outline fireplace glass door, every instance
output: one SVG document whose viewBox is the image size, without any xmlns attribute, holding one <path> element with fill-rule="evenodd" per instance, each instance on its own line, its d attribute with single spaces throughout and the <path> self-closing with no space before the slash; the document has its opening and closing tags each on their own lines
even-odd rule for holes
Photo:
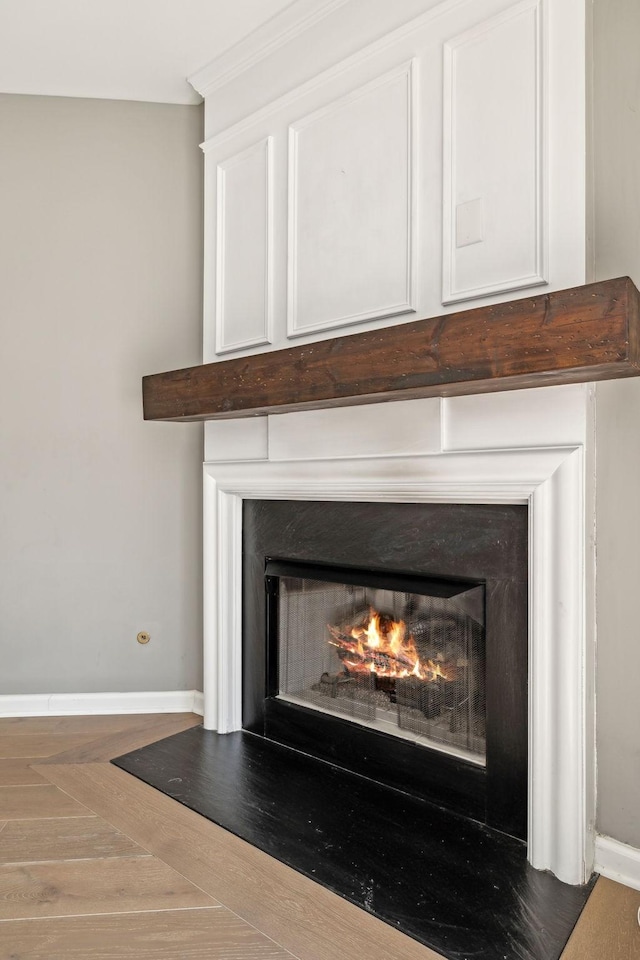
<svg viewBox="0 0 640 960">
<path fill-rule="evenodd" d="M 270 694 L 295 705 L 329 714 L 484 766 L 486 754 L 485 725 L 485 586 L 482 582 L 448 578 L 425 578 L 413 575 L 274 560 L 266 564 L 269 676 Z"/>
</svg>

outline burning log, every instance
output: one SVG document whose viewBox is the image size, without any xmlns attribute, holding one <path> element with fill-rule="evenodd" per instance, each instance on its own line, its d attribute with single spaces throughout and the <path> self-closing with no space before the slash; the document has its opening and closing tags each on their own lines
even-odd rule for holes
<svg viewBox="0 0 640 960">
<path fill-rule="evenodd" d="M 440 714 L 444 705 L 442 685 L 456 680 L 458 669 L 436 654 L 436 659 L 420 659 L 412 632 L 408 632 L 405 622 L 370 609 L 368 618 L 355 625 L 328 626 L 330 637 L 329 643 L 334 646 L 347 675 L 353 679 L 365 677 L 370 677 L 375 689 L 388 695 L 390 701 L 422 712 L 425 717 L 431 718 Z M 411 684 L 406 687 L 406 704 L 396 700 L 397 682 L 411 680 Z M 418 691 L 429 687 L 433 689 L 419 695 Z M 331 696 L 338 695 L 332 691 Z"/>
<path fill-rule="evenodd" d="M 333 626 L 328 626 L 329 631 L 334 639 L 338 654 L 343 661 L 349 657 L 357 663 L 369 668 L 373 667 L 381 671 L 390 673 L 406 671 L 410 672 L 415 666 L 415 662 L 401 652 L 393 654 L 374 648 L 363 648 L 361 642 Z"/>
</svg>

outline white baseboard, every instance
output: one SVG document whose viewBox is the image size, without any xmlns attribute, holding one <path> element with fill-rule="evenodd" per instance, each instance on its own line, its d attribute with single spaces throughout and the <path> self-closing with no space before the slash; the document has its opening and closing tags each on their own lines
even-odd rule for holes
<svg viewBox="0 0 640 960">
<path fill-rule="evenodd" d="M 594 869 L 603 876 L 623 884 L 636 890 L 640 890 L 640 850 L 608 837 L 597 835 L 595 845 L 595 860 Z"/>
<path fill-rule="evenodd" d="M 194 697 L 192 712 L 200 716 L 204 716 L 204 697 L 203 692 L 197 691 L 193 691 Z"/>
<path fill-rule="evenodd" d="M 83 693 L 7 695 L 0 695 L 0 717 L 22 717 L 45 716 L 170 713 L 192 712 L 203 716 L 203 695 L 200 691 L 191 690 L 186 691 Z"/>
</svg>

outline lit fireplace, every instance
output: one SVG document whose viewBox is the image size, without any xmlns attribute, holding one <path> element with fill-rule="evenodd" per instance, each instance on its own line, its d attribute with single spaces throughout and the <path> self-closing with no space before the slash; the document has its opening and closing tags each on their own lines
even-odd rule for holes
<svg viewBox="0 0 640 960">
<path fill-rule="evenodd" d="M 329 626 L 330 644 L 335 646 L 348 676 L 355 674 L 374 674 L 376 689 L 395 689 L 395 680 L 413 678 L 431 683 L 438 680 L 453 681 L 456 677 L 456 666 L 452 663 L 435 662 L 429 659 L 421 663 L 413 634 L 409 633 L 404 620 L 396 621 L 390 616 L 370 608 L 368 616 L 360 624 L 345 627 Z M 392 685 L 382 681 L 394 680 Z"/>
<path fill-rule="evenodd" d="M 279 561 L 267 562 L 267 589 L 273 609 L 270 619 L 272 647 L 278 647 L 278 698 L 353 721 L 480 764 L 485 762 L 485 719 L 484 584 L 444 578 L 430 578 L 353 569 L 329 568 Z"/>
</svg>

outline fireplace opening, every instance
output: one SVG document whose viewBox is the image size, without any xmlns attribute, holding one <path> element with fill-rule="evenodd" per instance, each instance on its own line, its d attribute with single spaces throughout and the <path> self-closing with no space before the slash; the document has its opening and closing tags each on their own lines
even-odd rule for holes
<svg viewBox="0 0 640 960">
<path fill-rule="evenodd" d="M 527 834 L 528 760 L 528 510 L 524 505 L 245 500 L 243 508 L 243 577 L 242 722 L 243 730 L 525 840 Z"/>
<path fill-rule="evenodd" d="M 418 577 L 414 575 L 268 559 L 265 574 L 271 694 L 287 702 L 353 721 L 363 726 L 484 766 L 486 762 L 485 631 L 485 585 L 473 580 Z"/>
</svg>

